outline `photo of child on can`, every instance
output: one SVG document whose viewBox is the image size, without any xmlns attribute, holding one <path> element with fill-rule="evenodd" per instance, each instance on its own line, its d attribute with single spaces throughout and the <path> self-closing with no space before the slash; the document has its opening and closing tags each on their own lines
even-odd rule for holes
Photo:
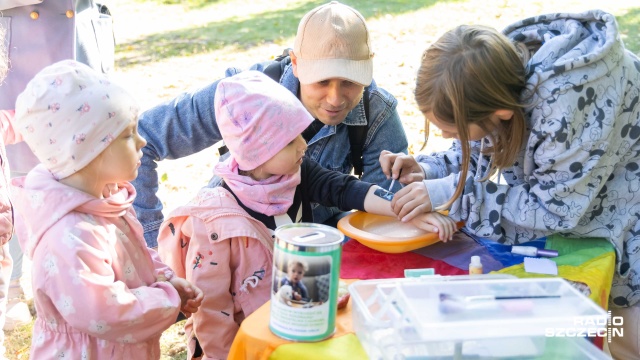
<svg viewBox="0 0 640 360">
<path fill-rule="evenodd" d="M 337 296 L 339 281 L 341 246 L 344 236 L 341 232 L 334 228 L 324 225 L 305 223 L 283 225 L 275 230 L 275 238 L 271 307 L 270 328 L 273 333 L 285 339 L 301 341 L 319 341 L 331 336 L 335 330 L 335 319 L 337 308 Z"/>
<path fill-rule="evenodd" d="M 291 287 L 292 291 L 290 298 L 291 300 L 304 301 L 312 301 L 313 299 L 309 297 L 307 288 L 302 280 L 305 274 L 308 270 L 308 264 L 298 257 L 292 257 L 287 263 L 287 276 L 282 278 L 280 282 L 280 289 L 287 285 Z"/>
</svg>

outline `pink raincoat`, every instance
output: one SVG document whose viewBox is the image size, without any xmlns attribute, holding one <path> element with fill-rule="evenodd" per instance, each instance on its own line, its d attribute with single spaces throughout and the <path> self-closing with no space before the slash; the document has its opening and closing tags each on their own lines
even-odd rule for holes
<svg viewBox="0 0 640 360">
<path fill-rule="evenodd" d="M 233 195 L 224 188 L 203 188 L 190 203 L 173 211 L 162 224 L 158 239 L 158 250 L 161 257 L 179 276 L 185 278 L 204 292 L 204 299 L 197 313 L 187 320 L 185 327 L 188 344 L 188 359 L 192 358 L 195 348 L 194 336 L 198 339 L 204 354 L 202 359 L 225 359 L 242 320 L 270 299 L 270 293 L 272 273 L 272 256 L 273 240 L 270 232 L 264 224 L 248 215 L 238 204 Z"/>
<path fill-rule="evenodd" d="M 175 322 L 180 306 L 178 291 L 167 281 L 174 273 L 160 261 L 156 253 L 145 246 L 142 229 L 131 206 L 135 195 L 134 187 L 128 183 L 121 184 L 122 190 L 106 199 L 98 199 L 81 191 L 58 182 L 42 165 L 38 165 L 27 176 L 12 180 L 14 204 L 25 219 L 26 233 L 19 236 L 24 251 L 32 260 L 32 282 L 35 305 L 38 315 L 34 328 L 30 355 L 32 359 L 160 359 L 159 340 L 161 333 Z"/>
</svg>

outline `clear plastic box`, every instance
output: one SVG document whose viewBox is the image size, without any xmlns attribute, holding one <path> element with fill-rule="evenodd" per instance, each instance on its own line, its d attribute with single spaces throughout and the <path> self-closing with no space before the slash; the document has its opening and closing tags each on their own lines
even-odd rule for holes
<svg viewBox="0 0 640 360">
<path fill-rule="evenodd" d="M 558 334 L 561 329 L 588 329 L 605 333 L 608 317 L 605 311 L 561 278 L 523 279 L 486 276 L 447 276 L 441 277 L 430 277 L 357 281 L 349 286 L 353 305 L 354 330 L 371 359 L 610 359 L 607 355 L 582 337 L 549 337 L 551 333 Z"/>
</svg>

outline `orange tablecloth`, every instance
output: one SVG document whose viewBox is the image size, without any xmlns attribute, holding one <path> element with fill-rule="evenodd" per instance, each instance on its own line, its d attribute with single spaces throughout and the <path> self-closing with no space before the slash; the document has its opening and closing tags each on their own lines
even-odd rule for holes
<svg viewBox="0 0 640 360">
<path fill-rule="evenodd" d="M 308 343 L 299 343 L 283 339 L 273 334 L 269 328 L 270 302 L 266 303 L 244 320 L 233 342 L 228 359 L 241 360 L 249 359 L 260 360 L 268 360 L 277 347 L 288 344 L 296 344 L 302 352 L 305 348 L 324 359 L 342 359 L 347 358 L 351 360 L 367 359 L 364 349 L 355 341 L 361 349 L 344 354 L 344 347 L 331 347 L 332 342 L 351 342 L 355 336 L 353 329 L 351 312 L 352 308 L 352 301 L 350 300 L 345 308 L 338 311 L 336 318 L 336 331 L 332 337 L 322 342 Z M 348 284 L 356 280 L 342 280 Z M 337 354 L 334 349 L 341 349 Z"/>
</svg>

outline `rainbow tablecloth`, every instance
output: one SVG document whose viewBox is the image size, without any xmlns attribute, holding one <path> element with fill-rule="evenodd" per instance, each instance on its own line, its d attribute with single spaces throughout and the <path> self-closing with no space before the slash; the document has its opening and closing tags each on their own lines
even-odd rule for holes
<svg viewBox="0 0 640 360">
<path fill-rule="evenodd" d="M 442 275 L 467 275 L 470 256 L 477 255 L 481 257 L 485 273 L 493 272 L 511 274 L 520 277 L 544 277 L 549 275 L 532 274 L 524 272 L 522 263 L 524 256 L 510 254 L 510 247 L 486 240 L 473 238 L 463 233 L 457 233 L 452 242 L 435 244 L 415 251 L 402 254 L 386 254 L 366 247 L 353 240 L 346 242 L 343 247 L 341 279 L 359 279 L 400 278 L 404 276 L 404 269 L 427 268 L 434 268 L 436 273 Z M 272 360 L 289 359 L 308 359 L 312 360 L 347 359 L 352 360 L 367 359 L 366 354 L 352 330 L 351 303 L 345 309 L 338 312 L 336 323 L 336 333 L 329 340 L 313 343 L 299 343 L 287 341 L 272 334 L 268 328 L 270 303 L 266 303 L 243 322 L 232 346 L 228 359 L 268 359 Z M 547 239 L 533 241 L 522 245 L 558 250 L 559 257 L 552 259 L 558 266 L 558 275 L 573 282 L 595 302 L 606 309 L 615 263 L 615 253 L 612 245 L 604 239 L 569 239 L 558 236 L 552 236 Z"/>
</svg>

